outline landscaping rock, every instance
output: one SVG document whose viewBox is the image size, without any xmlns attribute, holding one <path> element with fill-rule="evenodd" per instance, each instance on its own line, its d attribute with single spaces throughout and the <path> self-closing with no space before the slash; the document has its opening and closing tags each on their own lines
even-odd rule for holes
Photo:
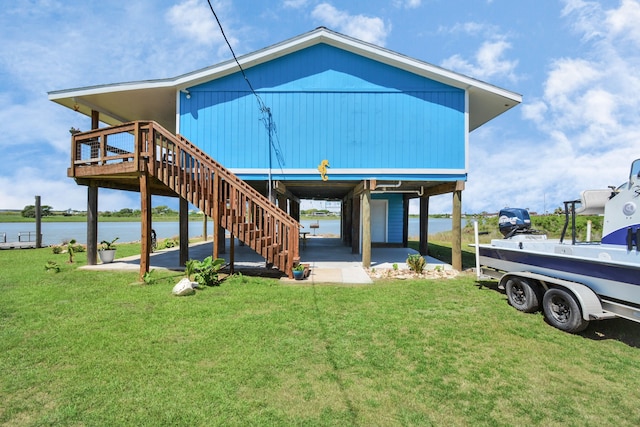
<svg viewBox="0 0 640 427">
<path fill-rule="evenodd" d="M 177 296 L 186 296 L 195 293 L 194 284 L 197 285 L 197 283 L 191 282 L 188 278 L 184 278 L 177 283 L 173 288 L 172 293 Z"/>
<path fill-rule="evenodd" d="M 459 273 L 458 271 L 450 269 L 426 269 L 420 274 L 417 273 L 408 269 L 381 269 L 372 268 L 366 270 L 369 275 L 372 279 L 397 279 L 401 280 L 412 279 L 436 279 L 455 278 Z"/>
</svg>

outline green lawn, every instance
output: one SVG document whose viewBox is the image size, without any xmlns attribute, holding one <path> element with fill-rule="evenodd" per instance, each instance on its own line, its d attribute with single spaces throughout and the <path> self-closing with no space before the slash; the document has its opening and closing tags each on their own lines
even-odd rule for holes
<svg viewBox="0 0 640 427">
<path fill-rule="evenodd" d="M 75 269 L 86 260 L 86 253 L 77 254 L 75 265 L 66 264 L 66 255 L 52 255 L 50 249 L 0 252 L 0 424 L 8 426 L 248 426 L 424 426 L 601 425 L 636 426 L 640 423 L 640 324 L 619 320 L 594 323 L 582 335 L 570 335 L 546 325 L 541 314 L 525 315 L 508 306 L 505 296 L 491 285 L 478 287 L 471 275 L 443 281 L 386 281 L 364 286 L 285 284 L 273 280 L 237 276 L 189 297 L 175 298 L 169 293 L 179 274 L 154 272 L 158 280 L 152 285 L 138 284 L 137 273 L 90 272 Z M 61 273 L 46 273 L 43 266 L 48 259 L 60 263 Z M 135 246 L 119 245 L 123 255 L 135 250 Z"/>
</svg>

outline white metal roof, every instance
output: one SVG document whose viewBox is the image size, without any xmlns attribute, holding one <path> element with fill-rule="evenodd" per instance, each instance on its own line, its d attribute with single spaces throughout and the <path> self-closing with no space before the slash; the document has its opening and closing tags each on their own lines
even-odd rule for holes
<svg viewBox="0 0 640 427">
<path fill-rule="evenodd" d="M 172 78 L 111 84 L 54 91 L 47 93 L 50 100 L 89 116 L 92 110 L 100 111 L 100 121 L 111 125 L 136 120 L 154 120 L 169 130 L 175 131 L 176 121 L 176 95 L 178 91 L 238 72 L 238 67 L 233 59 L 209 67 Z M 469 97 L 469 131 L 473 130 L 522 102 L 522 95 L 498 87 L 386 49 L 320 27 L 312 31 L 260 50 L 238 57 L 239 61 L 243 68 L 247 69 L 317 44 L 324 43 L 415 74 L 455 87 L 468 91 Z"/>
</svg>

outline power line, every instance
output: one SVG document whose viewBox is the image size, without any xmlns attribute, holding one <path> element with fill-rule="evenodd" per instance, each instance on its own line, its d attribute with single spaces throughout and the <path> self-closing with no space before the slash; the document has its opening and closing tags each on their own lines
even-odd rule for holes
<svg viewBox="0 0 640 427">
<path fill-rule="evenodd" d="M 269 198 L 271 199 L 272 186 L 271 181 L 271 171 L 272 167 L 271 162 L 271 150 L 275 151 L 276 157 L 282 173 L 284 173 L 283 169 L 284 159 L 279 148 L 279 141 L 272 115 L 271 109 L 267 107 L 253 87 L 237 57 L 225 33 L 221 23 L 212 5 L 210 0 L 207 0 L 210 9 L 220 29 L 222 35 L 243 77 L 251 91 L 256 98 L 261 112 L 263 116 L 262 120 L 268 132 L 269 146 Z M 278 147 L 274 141 L 274 132 Z"/>
<path fill-rule="evenodd" d="M 264 112 L 270 113 L 270 109 L 266 106 L 260 97 L 254 89 L 251 83 L 245 73 L 243 68 L 239 62 L 235 53 L 225 33 L 221 23 L 212 5 L 210 0 L 207 0 L 211 11 L 219 27 L 223 37 L 226 43 L 230 50 L 235 61 L 239 68 L 244 79 L 248 85 L 251 91 L 257 99 L 261 111 Z"/>
</svg>

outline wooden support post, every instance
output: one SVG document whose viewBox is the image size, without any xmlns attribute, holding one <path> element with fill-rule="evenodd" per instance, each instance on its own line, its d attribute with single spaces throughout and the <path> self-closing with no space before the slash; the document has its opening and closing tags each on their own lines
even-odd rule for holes
<svg viewBox="0 0 640 427">
<path fill-rule="evenodd" d="M 226 231 L 222 226 L 214 225 L 214 226 L 218 231 L 218 239 L 213 243 L 217 246 L 218 254 L 225 254 L 226 252 Z"/>
<path fill-rule="evenodd" d="M 88 186 L 87 211 L 87 265 L 97 265 L 98 234 L 98 187 L 93 185 Z"/>
<path fill-rule="evenodd" d="M 410 198 L 405 194 L 403 197 L 403 231 L 402 244 L 404 248 L 408 248 L 408 240 L 409 216 Z"/>
<path fill-rule="evenodd" d="M 369 188 L 364 190 L 362 197 L 362 263 L 363 267 L 368 268 L 371 266 L 371 208 L 370 210 L 371 202 L 371 192 Z"/>
<path fill-rule="evenodd" d="M 91 129 L 94 130 L 99 128 L 99 112 L 95 110 L 92 110 L 91 113 Z"/>
<path fill-rule="evenodd" d="M 208 223 L 208 218 L 206 214 L 204 214 L 203 217 L 203 241 L 205 241 L 205 243 L 208 239 L 208 232 L 207 228 L 208 226 L 207 221 Z"/>
<path fill-rule="evenodd" d="M 360 253 L 360 204 L 360 195 L 355 195 L 352 199 L 352 216 L 351 241 L 352 253 L 355 254 Z"/>
<path fill-rule="evenodd" d="M 289 204 L 290 211 L 289 213 L 292 218 L 299 222 L 300 220 L 300 202 L 296 200 L 290 199 Z"/>
<path fill-rule="evenodd" d="M 220 257 L 220 246 L 219 244 L 221 236 L 224 236 L 224 230 L 220 231 L 221 226 L 220 228 L 218 225 L 218 221 L 214 219 L 213 224 L 213 241 L 212 246 L 213 251 L 212 255 L 214 259 L 216 259 Z"/>
<path fill-rule="evenodd" d="M 143 278 L 145 273 L 149 272 L 150 268 L 151 236 L 152 221 L 151 210 L 151 193 L 148 173 L 144 167 L 139 178 L 141 202 L 141 246 L 140 269 L 140 281 Z"/>
<path fill-rule="evenodd" d="M 35 205 L 36 235 L 36 248 L 42 248 L 42 241 L 41 220 L 42 215 L 41 208 L 41 196 L 35 196 Z"/>
<path fill-rule="evenodd" d="M 462 271 L 462 263 L 461 244 L 462 234 L 461 221 L 462 189 L 457 189 L 453 192 L 452 217 L 452 266 L 455 270 Z"/>
<path fill-rule="evenodd" d="M 350 197 L 349 199 L 344 199 L 342 204 L 343 226 L 341 231 L 343 244 L 347 246 L 350 246 L 352 242 L 352 235 L 353 201 Z"/>
<path fill-rule="evenodd" d="M 87 213 L 87 265 L 97 265 L 98 234 L 98 187 L 91 184 L 88 188 Z M 99 128 L 99 112 L 92 110 L 91 113 L 91 129 L 94 130 Z M 97 153 L 91 153 L 91 157 L 97 157 Z"/>
<path fill-rule="evenodd" d="M 179 258 L 180 266 L 185 266 L 189 258 L 189 232 L 188 228 L 189 222 L 188 201 L 181 196 L 179 204 Z"/>
<path fill-rule="evenodd" d="M 346 244 L 346 231 L 345 233 L 347 222 L 346 203 L 343 199 L 341 206 L 340 221 L 340 236 L 342 244 Z"/>
<path fill-rule="evenodd" d="M 224 253 L 224 230 L 220 225 L 221 218 L 220 209 L 221 200 L 220 199 L 220 186 L 221 184 L 219 174 L 216 173 L 213 177 L 213 196 L 212 200 L 213 206 L 212 205 L 213 217 L 213 258 L 215 259 L 219 258 L 220 253 Z M 220 248 L 222 240 L 222 251 Z"/>
<path fill-rule="evenodd" d="M 229 263 L 230 273 L 232 276 L 235 272 L 234 266 L 235 256 L 235 237 L 233 233 L 231 233 L 230 238 L 230 250 L 229 259 L 230 265 Z"/>
<path fill-rule="evenodd" d="M 420 200 L 419 237 L 419 253 L 422 255 L 428 255 L 428 229 L 429 207 L 429 196 L 420 196 Z"/>
<path fill-rule="evenodd" d="M 282 211 L 287 212 L 287 200 L 286 196 L 282 194 L 276 193 L 277 205 Z"/>
</svg>

